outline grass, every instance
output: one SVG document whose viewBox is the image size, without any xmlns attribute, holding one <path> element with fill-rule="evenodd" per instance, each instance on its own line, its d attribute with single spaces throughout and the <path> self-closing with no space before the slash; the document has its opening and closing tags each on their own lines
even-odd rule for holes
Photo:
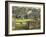
<svg viewBox="0 0 46 37">
<path fill-rule="evenodd" d="M 33 19 L 16 19 L 16 22 L 23 22 L 34 21 Z"/>
<path fill-rule="evenodd" d="M 38 23 L 38 21 L 36 22 L 36 20 L 33 19 L 17 19 L 17 18 L 12 18 L 14 20 L 12 21 L 13 22 L 12 25 L 13 25 L 13 30 L 28 30 L 29 29 L 29 27 L 31 27 L 30 29 L 32 28 L 33 25 L 33 28 L 38 25 L 36 23 Z M 28 26 L 28 22 L 30 22 L 30 23 L 33 22 L 32 24 L 32 26 Z M 35 21 L 36 23 L 34 23 Z M 30 25 L 31 25 L 31 24 Z"/>
</svg>

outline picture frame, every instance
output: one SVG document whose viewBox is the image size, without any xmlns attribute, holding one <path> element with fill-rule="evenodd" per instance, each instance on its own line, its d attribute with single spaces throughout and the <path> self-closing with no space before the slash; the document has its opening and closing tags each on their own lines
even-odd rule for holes
<svg viewBox="0 0 46 37">
<path fill-rule="evenodd" d="M 34 35 L 34 34 L 45 34 L 45 3 L 40 3 L 40 2 L 5 1 L 5 36 L 16 36 L 17 35 L 18 36 L 18 35 Z M 13 20 L 15 20 L 13 21 Z M 32 20 L 32 21 L 31 20 Z M 30 21 L 31 21 L 31 22 Z M 29 23 L 30 22 L 30 23 Z"/>
</svg>

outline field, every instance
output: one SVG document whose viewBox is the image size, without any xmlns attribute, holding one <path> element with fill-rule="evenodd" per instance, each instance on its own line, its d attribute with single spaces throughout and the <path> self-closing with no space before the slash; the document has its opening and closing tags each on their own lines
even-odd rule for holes
<svg viewBox="0 0 46 37">
<path fill-rule="evenodd" d="M 39 23 L 40 25 L 39 21 L 38 21 L 31 19 L 14 19 L 13 17 L 14 21 L 13 19 L 14 25 L 13 26 L 13 30 L 26 30 L 35 29 L 39 29 L 40 27 Z"/>
</svg>

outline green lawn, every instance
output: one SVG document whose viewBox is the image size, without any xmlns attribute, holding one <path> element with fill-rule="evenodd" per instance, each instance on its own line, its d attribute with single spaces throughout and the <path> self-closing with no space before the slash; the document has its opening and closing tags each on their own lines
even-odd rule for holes
<svg viewBox="0 0 46 37">
<path fill-rule="evenodd" d="M 16 19 L 15 18 L 13 24 L 14 25 L 13 27 L 15 27 L 15 29 L 12 30 L 26 30 L 29 29 L 29 26 L 28 26 L 29 24 L 27 24 L 33 22 L 33 24 L 34 26 L 37 26 L 37 24 L 34 23 L 35 22 L 38 23 L 38 22 L 36 22 L 34 19 L 18 19 L 16 18 Z M 30 27 L 32 27 L 31 25 Z M 14 24 L 15 23 L 15 24 Z M 30 28 L 31 29 L 31 28 Z"/>
<path fill-rule="evenodd" d="M 16 22 L 23 22 L 34 21 L 33 19 L 16 19 Z"/>
</svg>

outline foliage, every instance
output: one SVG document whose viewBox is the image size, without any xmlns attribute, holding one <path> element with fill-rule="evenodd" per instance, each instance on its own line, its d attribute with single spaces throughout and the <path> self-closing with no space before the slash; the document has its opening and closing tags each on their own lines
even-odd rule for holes
<svg viewBox="0 0 46 37">
<path fill-rule="evenodd" d="M 24 30 L 29 29 L 39 29 L 40 27 L 40 8 L 28 7 L 23 7 L 13 6 L 12 9 L 12 20 L 13 30 L 17 29 L 15 30 L 21 30 L 26 29 Z M 30 11 L 31 11 L 30 14 L 26 14 Z"/>
</svg>

